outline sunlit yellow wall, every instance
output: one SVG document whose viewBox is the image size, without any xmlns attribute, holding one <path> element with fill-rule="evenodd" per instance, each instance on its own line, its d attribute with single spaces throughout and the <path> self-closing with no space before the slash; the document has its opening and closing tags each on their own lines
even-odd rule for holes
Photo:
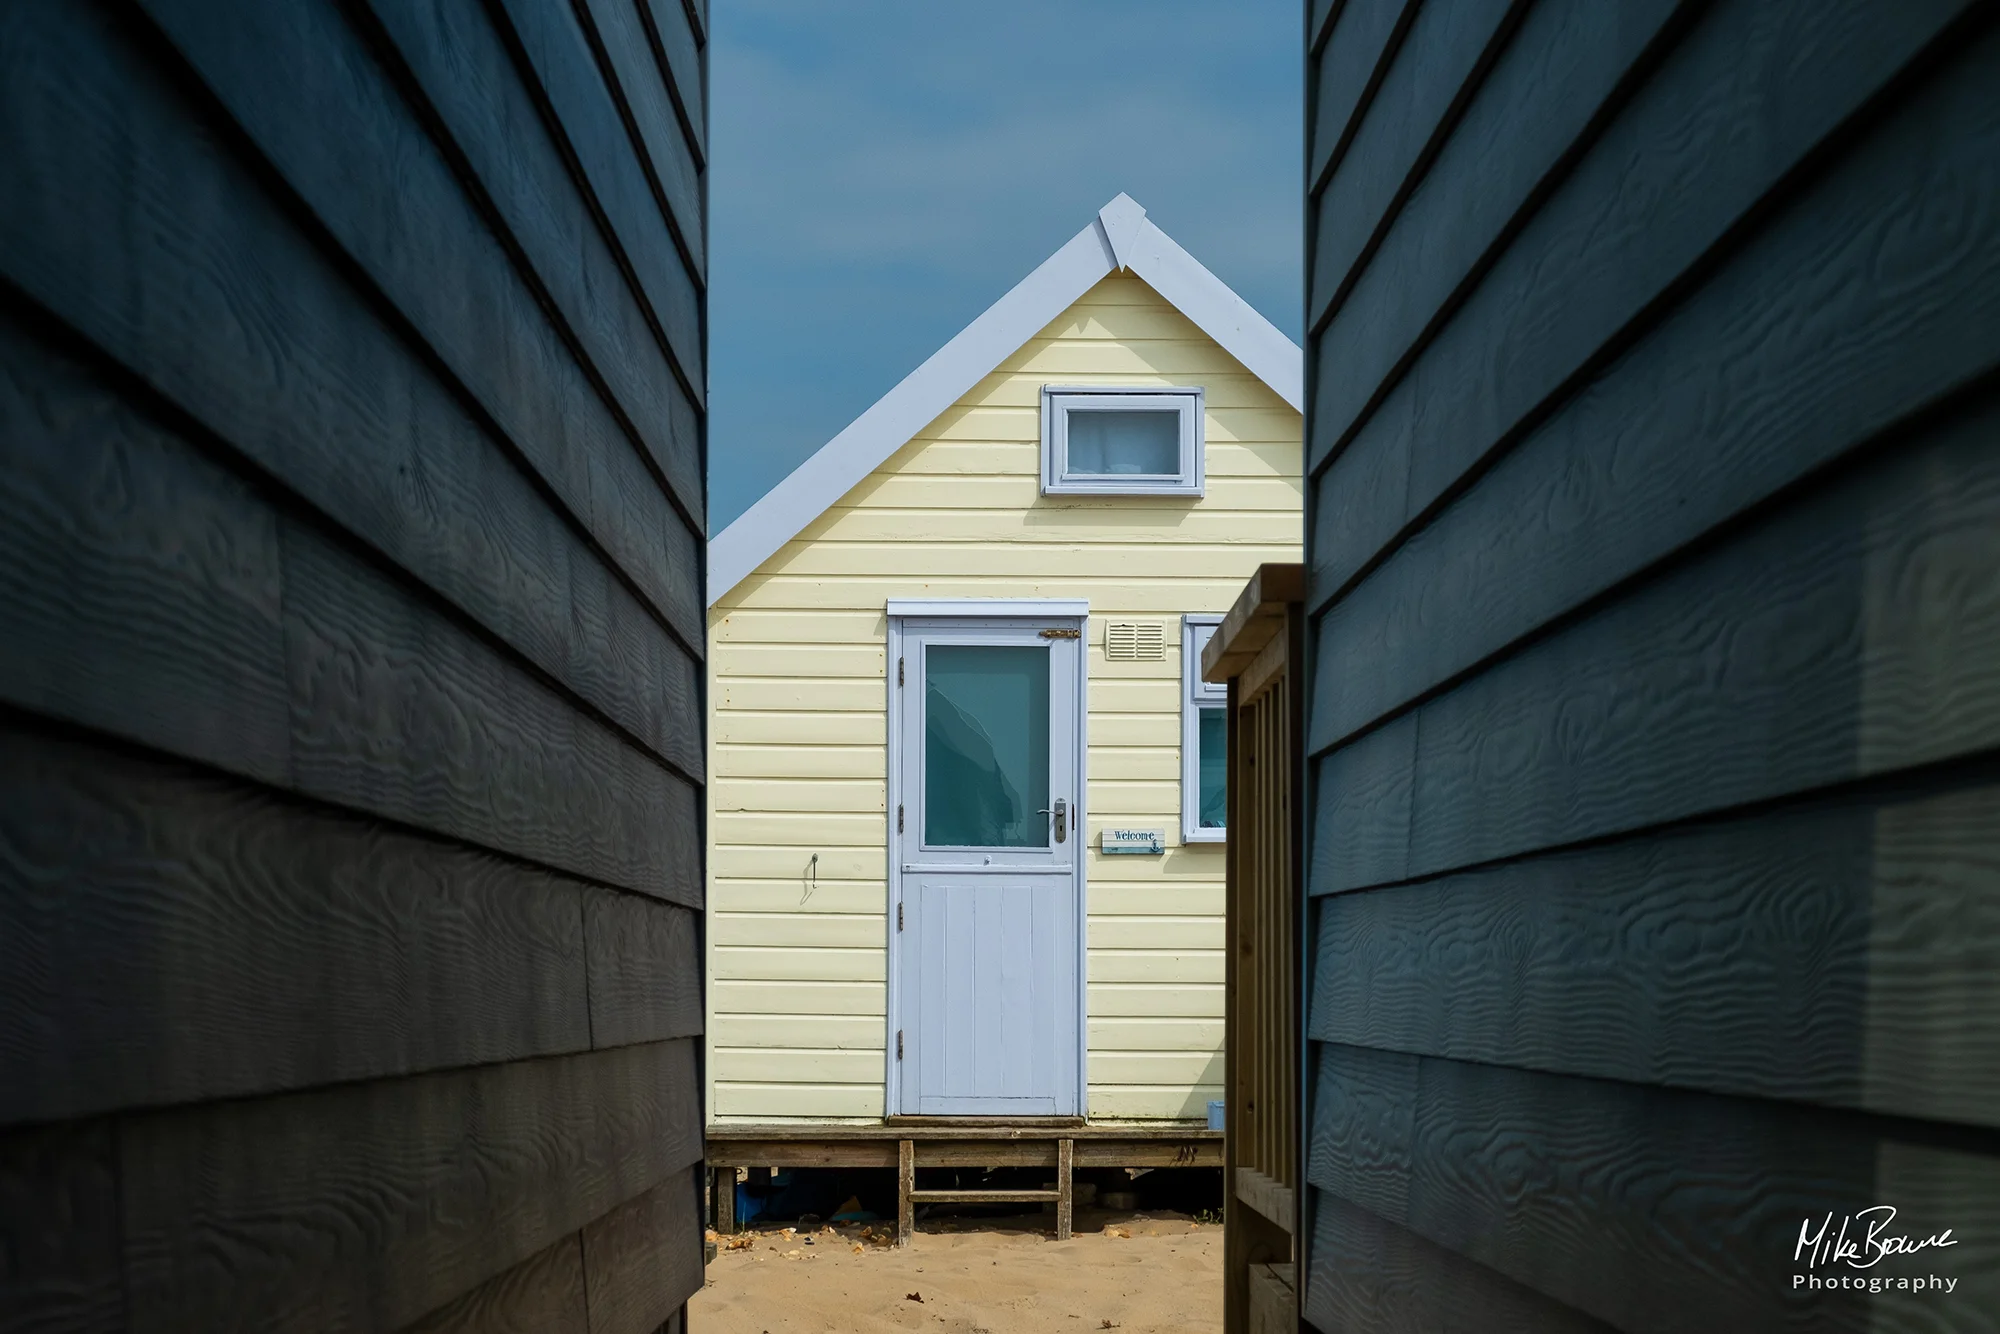
<svg viewBox="0 0 2000 1334">
<path fill-rule="evenodd" d="M 1180 615 L 1225 611 L 1259 563 L 1301 558 L 1300 415 L 1138 279 L 1114 275 L 1094 288 L 711 609 L 711 802 L 708 906 L 711 1116 L 726 1121 L 877 1119 L 884 1111 L 886 927 L 885 602 L 889 597 L 1087 597 L 1091 608 L 1088 756 L 1088 1114 L 1103 1118 L 1198 1117 L 1221 1094 L 1223 846 L 1179 846 Z M 1207 495 L 1199 501 L 1156 497 L 1044 497 L 1039 494 L 1039 392 L 1043 384 L 1203 385 L 1206 399 Z M 1163 621 L 1169 649 L 1162 662 L 1107 662 L 1103 627 L 1123 619 Z M 1095 848 L 1106 824 L 1167 830 L 1165 857 L 1103 857 Z"/>
</svg>

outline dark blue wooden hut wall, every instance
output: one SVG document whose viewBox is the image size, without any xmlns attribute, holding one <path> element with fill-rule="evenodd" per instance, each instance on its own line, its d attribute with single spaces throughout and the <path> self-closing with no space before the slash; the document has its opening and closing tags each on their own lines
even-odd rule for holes
<svg viewBox="0 0 2000 1334">
<path fill-rule="evenodd" d="M 0 1329 L 369 1329 L 676 1330 L 701 1275 L 700 1154 L 705 14 L 676 0 L 320 0 L 229 7 L 190 0 L 23 0 L 0 16 Z"/>
<path fill-rule="evenodd" d="M 1305 1312 L 1320 1329 L 2000 1329 L 2000 98 L 2000 30 L 1992 5 L 1854 0 L 1338 0 L 1307 5 L 1311 901 Z M 1802 1292 L 1793 1256 L 1802 1220 L 1892 1203 L 1910 1232 L 1955 1229 L 1956 1247 L 1875 1272 L 1956 1275 L 1952 1296 Z"/>
</svg>

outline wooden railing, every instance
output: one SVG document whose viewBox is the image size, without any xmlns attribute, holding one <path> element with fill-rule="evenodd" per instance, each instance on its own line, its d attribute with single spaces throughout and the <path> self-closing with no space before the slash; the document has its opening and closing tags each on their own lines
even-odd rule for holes
<svg viewBox="0 0 2000 1334">
<path fill-rule="evenodd" d="M 1299 1068 L 1300 1024 L 1299 952 L 1303 873 L 1299 819 L 1303 772 L 1303 566 L 1267 564 L 1252 579 L 1203 652 L 1202 679 L 1228 685 L 1228 742 L 1225 1119 L 1225 1334 L 1256 1334 L 1297 1328 L 1296 1232 L 1300 1222 Z"/>
</svg>

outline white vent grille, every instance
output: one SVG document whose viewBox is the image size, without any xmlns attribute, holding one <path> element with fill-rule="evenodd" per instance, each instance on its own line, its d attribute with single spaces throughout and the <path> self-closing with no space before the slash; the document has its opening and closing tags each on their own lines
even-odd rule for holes
<svg viewBox="0 0 2000 1334">
<path fill-rule="evenodd" d="M 1106 641 L 1106 657 L 1113 661 L 1156 661 L 1164 659 L 1166 640 L 1164 622 L 1113 622 L 1107 624 Z"/>
</svg>

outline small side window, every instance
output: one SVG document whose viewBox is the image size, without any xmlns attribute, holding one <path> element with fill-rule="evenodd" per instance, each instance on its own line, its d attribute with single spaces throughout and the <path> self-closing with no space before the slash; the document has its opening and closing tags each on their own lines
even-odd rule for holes
<svg viewBox="0 0 2000 1334">
<path fill-rule="evenodd" d="M 1203 392 L 1198 388 L 1117 388 L 1047 386 L 1042 393 L 1043 488 L 1044 494 L 1121 494 L 1201 496 L 1203 489 Z"/>
<path fill-rule="evenodd" d="M 1226 840 L 1226 796 L 1227 687 L 1202 681 L 1200 665 L 1202 651 L 1221 623 L 1222 616 L 1203 614 L 1183 617 L 1182 833 L 1184 843 L 1221 842 Z"/>
</svg>

